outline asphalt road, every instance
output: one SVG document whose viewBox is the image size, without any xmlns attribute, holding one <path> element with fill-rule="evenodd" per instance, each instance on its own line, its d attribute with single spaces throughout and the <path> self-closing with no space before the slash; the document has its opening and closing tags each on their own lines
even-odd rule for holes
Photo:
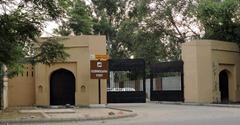
<svg viewBox="0 0 240 125">
<path fill-rule="evenodd" d="M 176 105 L 148 103 L 144 104 L 118 104 L 110 105 L 117 108 L 129 109 L 133 110 L 138 113 L 138 116 L 137 116 L 133 118 L 129 118 L 110 120 L 99 121 L 77 122 L 73 122 L 51 123 L 43 123 L 46 125 L 240 125 L 240 108 L 213 107 L 203 106 L 196 106 Z M 44 125 L 43 124 L 36 124 L 31 124 L 34 125 Z"/>
</svg>

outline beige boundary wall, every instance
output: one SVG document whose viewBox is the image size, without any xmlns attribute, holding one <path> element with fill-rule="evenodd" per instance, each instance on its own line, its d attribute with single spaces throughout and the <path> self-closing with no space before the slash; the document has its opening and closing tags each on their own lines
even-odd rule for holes
<svg viewBox="0 0 240 125">
<path fill-rule="evenodd" d="M 9 106 L 21 106 L 42 105 L 50 105 L 50 77 L 53 72 L 59 69 L 65 69 L 72 72 L 75 78 L 75 84 L 76 88 L 75 93 L 75 105 L 80 106 L 78 105 L 83 105 L 98 104 L 98 80 L 90 79 L 90 56 L 94 54 L 106 54 L 106 40 L 105 36 L 95 35 L 97 36 L 91 35 L 81 35 L 83 36 L 64 37 L 63 43 L 66 48 L 66 52 L 71 56 L 64 62 L 59 62 L 54 64 L 50 66 L 42 64 L 38 64 L 34 66 L 30 65 L 25 66 L 26 69 L 23 74 L 20 74 L 12 79 L 9 79 L 8 94 L 8 102 Z M 102 99 L 101 100 L 102 104 L 106 104 L 106 88 L 107 84 L 106 80 L 101 80 L 101 95 Z"/>
<path fill-rule="evenodd" d="M 238 45 L 234 43 L 218 41 L 210 40 L 197 40 L 182 44 L 182 58 L 184 62 L 184 92 L 185 102 L 208 103 L 221 102 L 221 95 L 219 89 L 219 73 L 224 70 L 228 72 L 229 84 L 229 102 L 236 102 L 240 101 L 239 88 L 240 90 L 240 62 L 239 49 Z"/>
</svg>

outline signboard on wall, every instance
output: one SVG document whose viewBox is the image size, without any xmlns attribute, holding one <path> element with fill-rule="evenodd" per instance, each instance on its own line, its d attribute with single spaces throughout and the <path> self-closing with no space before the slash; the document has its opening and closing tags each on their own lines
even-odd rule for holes
<svg viewBox="0 0 240 125">
<path fill-rule="evenodd" d="M 108 64 L 108 61 L 106 60 L 91 60 L 90 63 L 90 73 L 91 79 L 108 79 L 108 66 L 109 68 Z"/>
</svg>

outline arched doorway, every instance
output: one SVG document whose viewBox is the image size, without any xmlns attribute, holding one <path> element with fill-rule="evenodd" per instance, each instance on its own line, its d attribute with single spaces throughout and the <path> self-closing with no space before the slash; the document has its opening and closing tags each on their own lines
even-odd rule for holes
<svg viewBox="0 0 240 125">
<path fill-rule="evenodd" d="M 65 104 L 75 105 L 75 78 L 73 73 L 67 70 L 63 69 L 60 69 L 55 71 L 51 74 L 50 81 L 50 105 L 67 105 Z"/>
<path fill-rule="evenodd" d="M 219 77 L 219 88 L 221 96 L 221 102 L 224 103 L 228 103 L 229 101 L 229 85 L 228 85 L 229 83 L 228 74 L 226 70 L 224 70 L 220 72 Z"/>
</svg>

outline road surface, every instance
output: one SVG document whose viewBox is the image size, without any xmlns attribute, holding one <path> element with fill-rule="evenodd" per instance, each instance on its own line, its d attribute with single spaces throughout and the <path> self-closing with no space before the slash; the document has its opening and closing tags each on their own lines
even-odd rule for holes
<svg viewBox="0 0 240 125">
<path fill-rule="evenodd" d="M 77 122 L 73 122 L 51 123 L 45 123 L 43 124 L 45 125 L 240 125 L 240 108 L 218 107 L 199 106 L 179 105 L 162 104 L 151 103 L 147 103 L 143 104 L 111 104 L 111 106 L 119 108 L 128 109 L 134 110 L 139 115 L 133 118 L 129 118 L 110 120 L 93 121 Z M 39 123 L 35 123 L 33 124 L 28 124 L 31 125 L 44 125 Z"/>
</svg>

